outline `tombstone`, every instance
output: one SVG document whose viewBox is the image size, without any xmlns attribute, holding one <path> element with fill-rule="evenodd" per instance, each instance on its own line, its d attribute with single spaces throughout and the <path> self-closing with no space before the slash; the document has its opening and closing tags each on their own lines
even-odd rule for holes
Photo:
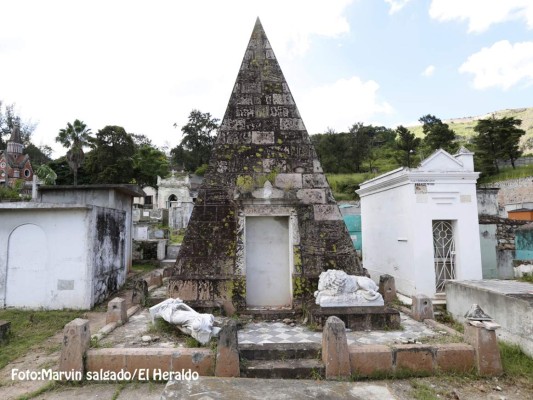
<svg viewBox="0 0 533 400">
<path fill-rule="evenodd" d="M 432 302 L 430 298 L 422 294 L 412 295 L 412 315 L 414 319 L 418 321 L 422 321 L 425 319 L 434 319 L 434 315 Z"/>
<path fill-rule="evenodd" d="M 320 273 L 328 269 L 342 270 L 350 274 L 361 275 L 362 270 L 350 237 L 310 139 L 283 74 L 261 24 L 258 18 L 253 30 L 242 64 L 212 151 L 208 168 L 198 194 L 185 237 L 175 264 L 175 273 L 169 280 L 169 295 L 186 300 L 215 301 L 231 301 L 236 309 L 281 307 L 289 309 L 306 300 L 312 300 Z"/>
<path fill-rule="evenodd" d="M 144 305 L 147 299 L 148 295 L 148 286 L 147 282 L 143 279 L 138 279 L 133 282 L 132 299 L 132 304 L 139 304 Z"/>
<path fill-rule="evenodd" d="M 385 303 L 388 304 L 396 300 L 397 299 L 395 283 L 395 280 L 393 276 L 386 274 L 380 276 L 379 287 L 379 291 L 382 295 Z"/>
</svg>

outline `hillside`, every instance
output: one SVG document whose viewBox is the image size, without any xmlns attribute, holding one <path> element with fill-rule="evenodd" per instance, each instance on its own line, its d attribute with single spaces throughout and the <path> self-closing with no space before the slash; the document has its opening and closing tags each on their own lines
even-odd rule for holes
<svg viewBox="0 0 533 400">
<path fill-rule="evenodd" d="M 533 107 L 529 108 L 508 109 L 492 112 L 484 115 L 443 120 L 446 123 L 453 129 L 460 138 L 468 142 L 473 137 L 475 133 L 473 129 L 477 120 L 488 118 L 494 114 L 496 118 L 509 117 L 517 118 L 522 120 L 521 129 L 525 130 L 526 134 L 521 139 L 521 149 L 527 154 L 533 154 L 533 148 L 530 143 L 529 148 L 525 148 L 525 141 L 531 138 L 533 142 Z M 413 126 L 407 128 L 418 137 L 423 137 L 422 126 Z"/>
</svg>

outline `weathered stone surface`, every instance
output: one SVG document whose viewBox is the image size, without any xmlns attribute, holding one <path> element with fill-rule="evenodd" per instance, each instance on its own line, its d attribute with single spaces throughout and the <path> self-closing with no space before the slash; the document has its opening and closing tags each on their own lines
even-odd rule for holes
<svg viewBox="0 0 533 400">
<path fill-rule="evenodd" d="M 393 346 L 393 358 L 395 365 L 395 370 L 400 371 L 405 370 L 422 374 L 431 374 L 434 370 L 434 352 L 431 346 L 425 345 L 418 345 L 414 344 L 412 345 L 403 345 Z"/>
<path fill-rule="evenodd" d="M 436 345 L 436 361 L 438 370 L 446 372 L 463 373 L 467 373 L 473 370 L 475 353 L 474 348 L 470 345 L 462 343 L 453 343 L 449 344 Z"/>
<path fill-rule="evenodd" d="M 349 348 L 351 371 L 355 376 L 371 376 L 380 373 L 392 373 L 392 351 L 388 346 L 382 345 L 377 345 L 357 346 L 351 345 Z"/>
<path fill-rule="evenodd" d="M 337 205 L 322 204 L 313 206 L 314 212 L 314 217 L 316 221 L 325 221 L 342 220 L 342 216 L 339 209 Z"/>
<path fill-rule="evenodd" d="M 326 195 L 324 189 L 302 189 L 297 192 L 297 197 L 305 204 L 326 204 Z"/>
<path fill-rule="evenodd" d="M 154 271 L 150 276 L 150 286 L 161 286 L 163 282 L 163 276 L 161 272 Z"/>
<path fill-rule="evenodd" d="M 217 350 L 215 370 L 215 375 L 222 377 L 239 377 L 240 375 L 239 352 L 237 334 L 237 326 L 235 320 L 229 320 L 224 323 L 220 332 L 217 346 Z"/>
<path fill-rule="evenodd" d="M 318 275 L 329 267 L 344 270 L 351 274 L 362 272 L 356 253 L 325 178 L 317 156 L 276 58 L 260 22 L 257 21 L 244 56 L 212 153 L 211 158 L 190 219 L 187 232 L 176 261 L 173 275 L 169 280 L 169 295 L 175 297 L 212 301 L 231 301 L 237 310 L 246 309 L 246 289 L 245 224 L 248 216 L 290 216 L 291 224 L 290 246 L 296 273 L 292 274 L 294 283 L 305 289 L 294 295 L 294 304 L 312 298 Z M 270 213 L 249 214 L 246 210 L 249 206 L 269 208 Z M 329 205 L 315 216 L 313 208 L 315 204 Z"/>
<path fill-rule="evenodd" d="M 116 297 L 108 303 L 108 307 L 106 315 L 106 324 L 117 322 L 116 323 L 122 324 L 126 323 L 128 319 L 127 316 L 127 310 L 126 303 L 125 299 L 119 298 L 121 297 Z"/>
<path fill-rule="evenodd" d="M 434 315 L 432 302 L 430 298 L 422 294 L 412 295 L 412 315 L 414 319 L 418 321 L 422 321 L 425 319 L 434 319 Z"/>
<path fill-rule="evenodd" d="M 141 304 L 141 305 L 145 303 L 148 296 L 148 286 L 147 282 L 143 279 L 138 279 L 133 282 L 132 297 L 132 304 Z"/>
<path fill-rule="evenodd" d="M 90 334 L 89 321 L 83 319 L 77 318 L 65 325 L 63 332 L 63 339 L 58 370 L 61 371 L 74 371 L 84 373 L 84 356 L 90 345 Z"/>
<path fill-rule="evenodd" d="M 344 323 L 338 318 L 333 316 L 328 318 L 324 327 L 322 338 L 322 360 L 326 369 L 326 378 L 330 379 L 337 378 L 345 378 L 350 376 L 350 360 Z"/>
<path fill-rule="evenodd" d="M 380 276 L 379 287 L 379 292 L 382 294 L 385 304 L 391 303 L 393 301 L 397 299 L 395 284 L 395 280 L 393 276 L 386 274 Z"/>
<path fill-rule="evenodd" d="M 473 346 L 475 353 L 475 365 L 480 375 L 485 376 L 500 376 L 503 372 L 499 349 L 497 342 L 496 334 L 494 330 L 489 330 L 482 326 L 478 327 L 474 326 L 469 323 L 465 323 L 464 339 L 468 343 Z"/>
<path fill-rule="evenodd" d="M 288 174 L 277 174 L 275 181 L 275 186 L 281 189 L 286 190 L 296 189 L 302 187 L 302 174 L 296 173 L 292 173 Z"/>
</svg>

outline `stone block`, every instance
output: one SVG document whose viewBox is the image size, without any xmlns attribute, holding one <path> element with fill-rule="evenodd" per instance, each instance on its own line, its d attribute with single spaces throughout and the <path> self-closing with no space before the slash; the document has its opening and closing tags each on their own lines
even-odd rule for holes
<svg viewBox="0 0 533 400">
<path fill-rule="evenodd" d="M 152 272 L 150 276 L 150 286 L 158 286 L 156 287 L 162 286 L 163 280 L 163 276 L 161 272 L 155 271 L 156 272 Z"/>
<path fill-rule="evenodd" d="M 464 339 L 468 343 L 473 346 L 475 354 L 474 362 L 479 374 L 483 376 L 500 376 L 503 372 L 499 349 L 495 331 L 486 329 L 484 326 L 474 326 L 468 323 L 465 323 Z"/>
<path fill-rule="evenodd" d="M 387 304 L 392 302 L 397 299 L 395 284 L 395 280 L 393 276 L 386 274 L 380 276 L 379 287 L 379 293 L 381 293 L 383 297 L 384 302 Z"/>
<path fill-rule="evenodd" d="M 84 373 L 84 356 L 90 345 L 90 334 L 89 321 L 81 318 L 77 318 L 65 325 L 63 332 L 63 338 L 58 370 L 61 371 L 71 371 Z"/>
<path fill-rule="evenodd" d="M 11 332 L 11 322 L 3 320 L 0 320 L 0 344 L 6 343 L 9 339 Z"/>
<path fill-rule="evenodd" d="M 360 376 L 368 377 L 380 373 L 392 373 L 392 351 L 387 345 L 368 345 L 362 346 L 350 345 L 349 349 L 351 373 Z"/>
<path fill-rule="evenodd" d="M 121 297 L 116 297 L 108 303 L 108 307 L 106 315 L 106 324 L 117 322 L 116 323 L 122 324 L 126 323 L 128 319 L 127 316 L 127 308 L 125 299 L 119 298 Z"/>
<path fill-rule="evenodd" d="M 297 198 L 301 200 L 302 203 L 307 204 L 325 204 L 326 200 L 325 189 L 302 189 L 297 192 Z"/>
<path fill-rule="evenodd" d="M 125 366 L 124 369 L 132 374 L 136 371 L 142 371 L 146 374 L 146 378 L 152 379 L 154 370 L 155 371 L 167 372 L 172 370 L 172 352 L 165 348 L 132 348 L 127 350 L 124 358 L 125 362 Z"/>
<path fill-rule="evenodd" d="M 98 371 L 102 370 L 107 371 L 118 372 L 126 369 L 126 360 L 123 348 L 104 348 L 100 349 L 91 349 L 86 352 L 86 368 L 87 372 Z"/>
<path fill-rule="evenodd" d="M 306 188 L 326 188 L 329 186 L 327 181 L 325 175 L 321 173 L 315 173 L 313 174 L 303 174 L 303 187 Z"/>
<path fill-rule="evenodd" d="M 275 179 L 275 186 L 281 189 L 285 190 L 298 189 L 302 187 L 302 174 L 294 173 L 289 174 L 278 174 Z"/>
<path fill-rule="evenodd" d="M 239 352 L 237 334 L 237 326 L 234 320 L 229 320 L 224 323 L 220 332 L 217 347 L 215 371 L 215 376 L 224 377 L 239 377 L 240 375 Z"/>
<path fill-rule="evenodd" d="M 252 143 L 255 144 L 274 144 L 274 132 L 272 131 L 253 131 L 252 134 Z"/>
<path fill-rule="evenodd" d="M 140 279 L 133 282 L 132 297 L 132 304 L 141 304 L 141 305 L 145 304 L 146 300 L 148 296 L 148 284 L 144 279 Z"/>
<path fill-rule="evenodd" d="M 323 221 L 342 220 L 342 216 L 339 209 L 337 205 L 320 204 L 313 206 L 314 213 L 314 217 L 316 221 Z"/>
<path fill-rule="evenodd" d="M 214 374 L 215 359 L 211 350 L 204 348 L 183 348 L 185 349 L 174 350 L 172 357 L 172 371 L 178 371 L 191 369 L 191 372 L 196 372 L 201 376 L 213 376 Z"/>
<path fill-rule="evenodd" d="M 168 266 L 170 267 L 165 267 L 163 270 L 163 278 L 166 278 L 172 276 L 174 268 L 175 267 Z"/>
<path fill-rule="evenodd" d="M 470 345 L 462 343 L 453 343 L 449 344 L 435 345 L 436 353 L 436 362 L 438 370 L 445 372 L 464 373 L 470 372 L 474 367 L 474 357 L 475 355 L 474 348 Z"/>
<path fill-rule="evenodd" d="M 432 302 L 430 298 L 422 294 L 417 294 L 412 296 L 412 316 L 415 320 L 419 321 L 423 321 L 425 319 L 434 319 L 434 315 Z"/>
<path fill-rule="evenodd" d="M 396 372 L 404 370 L 421 374 L 429 374 L 434 372 L 434 352 L 430 346 L 424 345 L 399 345 L 397 346 L 393 346 L 393 358 Z"/>
<path fill-rule="evenodd" d="M 322 360 L 325 366 L 326 372 L 325 374 L 327 379 L 338 378 L 345 378 L 349 377 L 351 373 L 350 360 L 344 322 L 335 316 L 333 316 L 328 318 L 325 324 L 322 337 Z"/>
</svg>

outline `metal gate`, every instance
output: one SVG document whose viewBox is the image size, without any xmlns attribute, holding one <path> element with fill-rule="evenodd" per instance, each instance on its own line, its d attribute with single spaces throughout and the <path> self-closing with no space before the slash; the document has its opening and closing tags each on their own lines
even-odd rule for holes
<svg viewBox="0 0 533 400">
<path fill-rule="evenodd" d="M 444 220 L 434 220 L 433 225 L 434 261 L 435 266 L 436 286 L 436 293 L 443 293 L 444 291 L 446 280 L 455 279 L 455 246 L 452 221 Z"/>
</svg>

